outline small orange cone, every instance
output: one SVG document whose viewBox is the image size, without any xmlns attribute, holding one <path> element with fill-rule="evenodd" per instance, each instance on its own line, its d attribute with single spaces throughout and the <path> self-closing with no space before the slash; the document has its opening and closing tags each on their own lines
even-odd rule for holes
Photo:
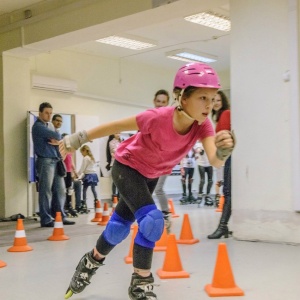
<svg viewBox="0 0 300 300">
<path fill-rule="evenodd" d="M 168 203 L 169 209 L 171 213 L 172 218 L 179 217 L 179 215 L 175 213 L 174 204 L 172 199 L 170 199 L 172 198 L 168 199 Z"/>
<path fill-rule="evenodd" d="M 162 279 L 186 278 L 190 277 L 189 273 L 183 270 L 176 242 L 175 236 L 174 234 L 170 234 L 168 235 L 167 248 L 166 253 L 164 261 L 163 268 L 158 270 L 156 273 Z"/>
<path fill-rule="evenodd" d="M 220 198 L 219 204 L 217 209 L 214 211 L 218 212 L 222 212 L 223 210 L 223 208 L 225 200 L 224 195 L 221 195 Z"/>
<path fill-rule="evenodd" d="M 101 221 L 102 217 L 102 211 L 101 204 L 99 200 L 96 201 L 95 217 L 90 221 L 93 222 L 97 222 Z"/>
<path fill-rule="evenodd" d="M 4 262 L 0 260 L 0 268 L 7 266 L 8 265 Z"/>
<path fill-rule="evenodd" d="M 117 196 L 114 196 L 113 199 L 112 209 L 110 215 L 112 215 L 115 210 L 116 206 L 117 206 L 118 202 Z"/>
<path fill-rule="evenodd" d="M 22 219 L 18 219 L 17 221 L 16 230 L 14 241 L 14 245 L 7 250 L 9 252 L 24 252 L 33 250 L 33 248 L 28 245 L 27 246 L 27 241 Z"/>
<path fill-rule="evenodd" d="M 193 236 L 188 214 L 184 214 L 184 217 L 181 232 L 179 240 L 177 240 L 177 243 L 180 244 L 194 244 L 200 242 L 199 239 L 195 239 Z"/>
<path fill-rule="evenodd" d="M 68 240 L 69 238 L 68 236 L 64 235 L 63 223 L 62 221 L 61 212 L 56 212 L 56 216 L 54 225 L 53 234 L 53 235 L 48 238 L 48 240 L 53 241 L 59 241 Z"/>
<path fill-rule="evenodd" d="M 155 246 L 153 250 L 156 251 L 166 251 L 167 247 L 167 243 L 168 237 L 166 229 L 166 227 L 165 227 L 162 235 L 160 239 L 161 240 L 158 240 L 155 244 Z"/>
<path fill-rule="evenodd" d="M 136 224 L 134 225 L 133 226 L 133 230 L 132 237 L 130 245 L 130 248 L 128 256 L 125 257 L 124 260 L 126 264 L 131 264 L 133 261 L 133 250 L 134 242 L 136 235 L 138 231 L 138 225 Z"/>
<path fill-rule="evenodd" d="M 230 262 L 228 256 L 226 245 L 225 243 L 219 243 L 218 250 L 217 258 L 214 272 L 212 284 L 205 285 L 205 290 L 210 297 L 238 296 L 244 296 L 244 292 L 240 288 L 236 286 L 231 268 Z"/>
<path fill-rule="evenodd" d="M 109 215 L 108 204 L 106 201 L 104 204 L 103 214 L 102 212 L 102 218 L 100 222 L 99 221 L 98 225 L 105 226 L 108 222 L 110 217 Z"/>
</svg>

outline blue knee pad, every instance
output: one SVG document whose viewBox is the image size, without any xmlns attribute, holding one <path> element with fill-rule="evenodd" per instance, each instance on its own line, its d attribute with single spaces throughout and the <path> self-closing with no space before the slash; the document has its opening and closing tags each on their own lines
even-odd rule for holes
<svg viewBox="0 0 300 300">
<path fill-rule="evenodd" d="M 107 225 L 106 228 L 103 233 L 103 236 L 108 243 L 112 245 L 116 245 L 118 244 L 126 238 L 130 232 L 131 224 L 134 222 L 128 221 L 126 220 L 121 217 L 115 212 L 114 212 Z"/>
<path fill-rule="evenodd" d="M 135 243 L 141 246 L 148 248 L 154 248 L 155 242 L 159 240 L 163 232 L 164 228 L 164 221 L 162 212 L 156 208 L 156 205 L 148 205 L 139 209 L 135 214 L 139 227 L 138 232 L 135 239 Z"/>
</svg>

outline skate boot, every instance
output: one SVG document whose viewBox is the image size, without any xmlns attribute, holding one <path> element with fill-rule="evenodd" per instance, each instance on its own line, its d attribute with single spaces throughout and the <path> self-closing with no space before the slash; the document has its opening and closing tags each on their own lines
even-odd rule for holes
<svg viewBox="0 0 300 300">
<path fill-rule="evenodd" d="M 163 213 L 165 226 L 166 228 L 167 234 L 170 234 L 171 232 L 172 223 L 171 218 L 171 213 L 168 211 L 162 211 Z"/>
<path fill-rule="evenodd" d="M 156 300 L 157 298 L 155 294 L 153 293 L 154 279 L 152 275 L 152 274 L 148 277 L 142 277 L 135 273 L 134 274 L 133 272 L 130 286 L 128 290 L 129 298 L 132 300 Z"/>
<path fill-rule="evenodd" d="M 220 194 L 216 194 L 215 197 L 215 207 L 219 207 Z"/>
<path fill-rule="evenodd" d="M 204 193 L 199 193 L 197 198 L 197 202 L 199 206 L 200 205 L 202 201 L 204 195 L 202 194 Z"/>
<path fill-rule="evenodd" d="M 187 198 L 186 194 L 183 194 L 182 198 L 178 201 L 180 201 L 180 204 L 188 204 L 189 200 L 188 202 L 188 196 Z"/>
<path fill-rule="evenodd" d="M 71 204 L 70 202 L 67 206 L 66 204 L 65 211 L 66 215 L 69 217 L 78 217 L 77 211 L 73 209 L 72 205 Z"/>
<path fill-rule="evenodd" d="M 103 265 L 104 258 L 101 262 L 95 260 L 92 256 L 92 252 L 88 252 L 81 258 L 76 268 L 76 270 L 72 278 L 69 286 L 67 290 L 65 295 L 65 299 L 69 298 L 74 294 L 80 293 L 84 290 L 86 286 L 90 284 L 90 280 L 92 276 L 96 273 L 96 271 L 99 267 Z"/>
<path fill-rule="evenodd" d="M 196 203 L 197 201 L 197 200 L 191 193 L 188 197 L 188 201 L 192 204 Z"/>
<path fill-rule="evenodd" d="M 77 211 L 73 209 L 74 208 L 70 206 L 68 209 L 68 213 L 69 217 L 78 217 Z"/>
<path fill-rule="evenodd" d="M 81 201 L 81 206 L 80 213 L 83 214 L 88 214 L 89 212 L 88 208 L 87 207 L 86 201 Z"/>
<path fill-rule="evenodd" d="M 207 206 L 213 206 L 214 203 L 212 198 L 207 195 L 205 197 L 205 203 L 203 203 Z"/>
</svg>

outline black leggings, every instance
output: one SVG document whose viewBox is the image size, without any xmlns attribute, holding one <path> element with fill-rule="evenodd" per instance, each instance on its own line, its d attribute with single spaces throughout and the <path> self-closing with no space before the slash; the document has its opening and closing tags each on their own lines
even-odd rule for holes
<svg viewBox="0 0 300 300">
<path fill-rule="evenodd" d="M 213 180 L 212 181 L 213 174 L 213 170 L 212 166 L 205 167 L 198 165 L 198 167 L 200 178 L 199 190 L 199 194 L 201 194 L 203 193 L 203 189 L 205 182 L 205 173 L 207 173 L 208 182 L 207 185 L 207 194 L 210 194 L 210 191 L 212 186 Z"/>
<path fill-rule="evenodd" d="M 147 178 L 134 169 L 122 164 L 115 159 L 112 170 L 112 178 L 117 187 L 120 194 L 119 201 L 115 209 L 115 211 L 119 216 L 128 221 L 135 222 L 135 212 L 141 208 L 148 205 L 154 205 L 155 203 L 152 197 L 153 192 L 159 178 L 151 179 Z M 133 265 L 135 268 L 146 269 L 150 269 L 152 261 L 153 249 L 144 247 L 134 244 L 133 251 Z M 101 235 L 98 240 L 96 248 L 101 254 L 106 255 L 115 247 L 106 242 L 102 235 Z"/>
</svg>

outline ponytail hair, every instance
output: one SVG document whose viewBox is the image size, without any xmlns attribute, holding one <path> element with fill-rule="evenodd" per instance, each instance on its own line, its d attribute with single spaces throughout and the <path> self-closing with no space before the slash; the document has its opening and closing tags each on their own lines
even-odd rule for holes
<svg viewBox="0 0 300 300">
<path fill-rule="evenodd" d="M 83 145 L 80 150 L 82 152 L 84 150 L 85 150 L 87 154 L 95 164 L 95 160 L 93 155 L 89 146 L 85 145 Z"/>
</svg>

